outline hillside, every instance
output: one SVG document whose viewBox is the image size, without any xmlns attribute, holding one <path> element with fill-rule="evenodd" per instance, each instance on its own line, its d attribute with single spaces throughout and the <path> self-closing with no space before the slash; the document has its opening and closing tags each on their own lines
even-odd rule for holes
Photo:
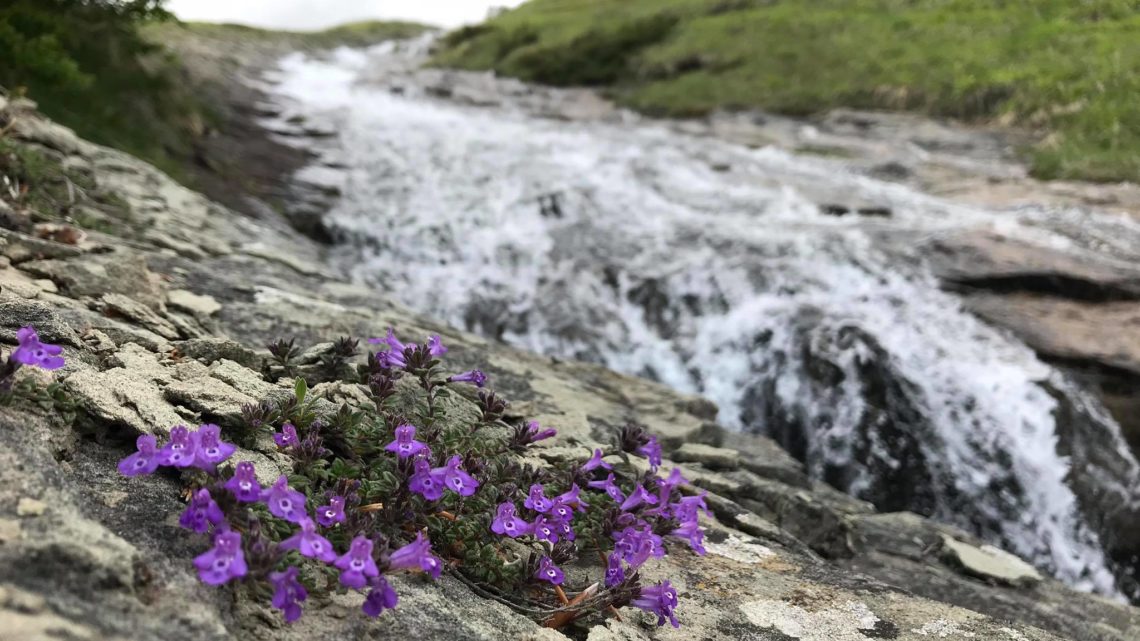
<svg viewBox="0 0 1140 641">
<path fill-rule="evenodd" d="M 184 183 L 209 190 L 215 180 L 207 174 L 223 171 L 211 147 L 211 138 L 235 122 L 220 95 L 245 63 L 294 50 L 310 50 L 342 46 L 364 46 L 393 38 L 413 36 L 427 28 L 413 23 L 366 21 L 314 32 L 268 31 L 244 26 L 180 23 L 164 11 L 161 2 L 142 0 L 115 3 L 104 0 L 17 0 L 0 7 L 0 87 L 35 101 L 44 113 L 90 140 L 126 151 L 153 163 Z M 208 56 L 182 56 L 186 49 L 228 51 L 226 61 L 214 56 L 215 67 L 207 69 L 198 63 Z"/>
<path fill-rule="evenodd" d="M 1025 150 L 1037 177 L 1105 181 L 1140 180 L 1140 111 L 1133 100 L 1140 86 L 1140 4 L 1134 0 L 1003 2 L 980 0 L 533 0 L 484 24 L 452 33 L 435 59 L 436 64 L 467 69 L 493 69 L 498 73 L 555 85 L 604 86 L 622 104 L 650 114 L 669 116 L 697 116 L 719 109 L 762 109 L 792 115 L 812 115 L 839 107 L 912 111 L 973 122 L 1013 125 L 1030 130 L 1038 141 Z"/>
</svg>

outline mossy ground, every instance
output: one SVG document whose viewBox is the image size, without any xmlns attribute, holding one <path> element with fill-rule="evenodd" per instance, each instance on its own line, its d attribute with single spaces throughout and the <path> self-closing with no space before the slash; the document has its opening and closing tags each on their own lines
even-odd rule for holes
<svg viewBox="0 0 1140 641">
<path fill-rule="evenodd" d="M 515 10 L 451 34 L 434 60 L 437 64 L 472 69 L 492 69 L 504 74 L 555 85 L 587 84 L 608 87 L 619 102 L 647 113 L 666 116 L 696 116 L 718 109 L 760 108 L 793 115 L 809 115 L 837 107 L 913 111 L 974 122 L 1002 122 L 1039 131 L 1040 142 L 1026 151 L 1036 176 L 1101 181 L 1140 180 L 1140 4 L 1135 0 L 1035 0 L 1027 3 L 992 0 L 532 0 Z"/>
</svg>

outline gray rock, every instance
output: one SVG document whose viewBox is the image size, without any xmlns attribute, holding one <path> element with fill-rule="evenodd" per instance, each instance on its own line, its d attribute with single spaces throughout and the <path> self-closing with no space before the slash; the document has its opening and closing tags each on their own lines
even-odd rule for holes
<svg viewBox="0 0 1140 641">
<path fill-rule="evenodd" d="M 215 314 L 222 309 L 221 304 L 216 301 L 213 297 L 206 295 L 200 295 L 184 290 L 172 290 L 167 292 L 167 301 L 170 305 L 200 316 L 207 317 Z"/>
<path fill-rule="evenodd" d="M 34 326 L 43 341 L 78 347 L 82 345 L 78 335 L 56 312 L 53 308 L 43 302 L 30 300 L 0 292 L 0 338 L 8 342 L 15 342 L 18 329 L 25 326 Z"/>
<path fill-rule="evenodd" d="M 734 469 L 740 466 L 741 458 L 739 451 L 731 449 L 720 448 L 698 443 L 686 443 L 671 453 L 671 458 L 680 462 L 689 462 L 700 463 L 712 469 Z"/>
<path fill-rule="evenodd" d="M 149 270 L 145 258 L 120 251 L 110 253 L 86 255 L 83 260 L 37 260 L 24 263 L 20 267 L 34 275 L 49 279 L 56 283 L 62 292 L 74 298 L 87 297 L 96 299 L 108 294 L 116 294 L 128 297 L 153 310 L 161 310 L 164 299 L 162 287 L 153 273 Z"/>
<path fill-rule="evenodd" d="M 68 258 L 81 255 L 83 251 L 76 246 L 59 243 L 0 228 L 0 238 L 5 241 L 0 247 L 0 252 L 14 264 L 18 264 L 35 259 L 47 259 Z"/>
<path fill-rule="evenodd" d="M 1040 573 L 1032 566 L 1015 556 L 989 545 L 976 546 L 965 543 L 949 536 L 942 535 L 943 557 L 947 562 L 958 566 L 968 574 L 1001 583 L 1012 585 L 1033 585 L 1043 581 Z"/>
<path fill-rule="evenodd" d="M 201 413 L 205 419 L 219 418 L 237 420 L 241 418 L 241 406 L 261 400 L 247 395 L 218 379 L 209 377 L 201 377 L 190 380 L 174 382 L 164 388 L 164 395 L 169 401 L 189 408 Z"/>
<path fill-rule="evenodd" d="M 207 364 L 211 364 L 222 359 L 233 361 L 247 368 L 258 370 L 264 358 L 256 352 L 235 341 L 217 337 L 206 337 L 177 342 L 173 345 L 185 356 L 199 360 Z"/>
<path fill-rule="evenodd" d="M 102 298 L 103 308 L 110 313 L 120 315 L 167 339 L 175 339 L 180 338 L 180 333 L 170 322 L 149 308 L 135 300 L 119 294 L 105 294 Z"/>
</svg>

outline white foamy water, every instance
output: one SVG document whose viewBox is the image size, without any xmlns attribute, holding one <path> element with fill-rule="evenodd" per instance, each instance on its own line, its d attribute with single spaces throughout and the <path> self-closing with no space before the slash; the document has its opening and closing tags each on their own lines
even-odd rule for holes
<svg viewBox="0 0 1140 641">
<path fill-rule="evenodd" d="M 328 220 L 348 241 L 339 252 L 356 277 L 419 311 L 533 351 L 599 362 L 620 371 L 652 377 L 681 390 L 701 393 L 719 404 L 721 422 L 740 429 L 800 431 L 808 470 L 863 497 L 882 492 L 892 472 L 914 469 L 926 487 L 914 506 L 1005 546 L 1081 589 L 1118 594 L 1096 533 L 1086 526 L 1066 478 L 1071 461 L 1058 455 L 1055 390 L 1096 417 L 1092 427 L 1133 464 L 1116 427 L 1091 397 L 1072 386 L 1019 342 L 975 319 L 932 280 L 919 249 L 923 241 L 948 231 L 980 226 L 1080 250 L 1104 250 L 1130 221 L 1105 218 L 1103 232 L 1069 232 L 1077 215 L 1088 230 L 1088 213 L 1031 211 L 993 212 L 959 206 L 895 185 L 848 173 L 837 161 L 801 158 L 772 148 L 750 149 L 706 138 L 690 137 L 628 115 L 619 122 L 572 122 L 542 118 L 504 94 L 496 106 L 471 106 L 427 95 L 408 66 L 408 54 L 386 46 L 367 53 L 342 51 L 330 59 L 287 58 L 274 91 L 290 115 L 336 127 L 339 134 L 323 154 L 345 170 L 314 167 L 300 178 L 339 185 L 344 195 Z M 889 220 L 821 215 L 811 193 L 819 186 L 891 207 Z M 558 192 L 561 216 L 541 214 L 537 198 Z M 890 417 L 881 412 L 883 403 L 902 409 Z"/>
</svg>

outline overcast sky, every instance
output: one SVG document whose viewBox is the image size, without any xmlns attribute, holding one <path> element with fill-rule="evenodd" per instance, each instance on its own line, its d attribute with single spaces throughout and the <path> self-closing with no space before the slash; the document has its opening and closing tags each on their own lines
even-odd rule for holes
<svg viewBox="0 0 1140 641">
<path fill-rule="evenodd" d="M 415 21 L 447 27 L 481 21 L 492 7 L 520 5 L 523 0 L 168 0 L 167 7 L 183 20 L 226 22 L 237 22 L 261 27 L 304 30 L 324 28 L 351 21 L 367 19 L 395 19 Z"/>
</svg>

